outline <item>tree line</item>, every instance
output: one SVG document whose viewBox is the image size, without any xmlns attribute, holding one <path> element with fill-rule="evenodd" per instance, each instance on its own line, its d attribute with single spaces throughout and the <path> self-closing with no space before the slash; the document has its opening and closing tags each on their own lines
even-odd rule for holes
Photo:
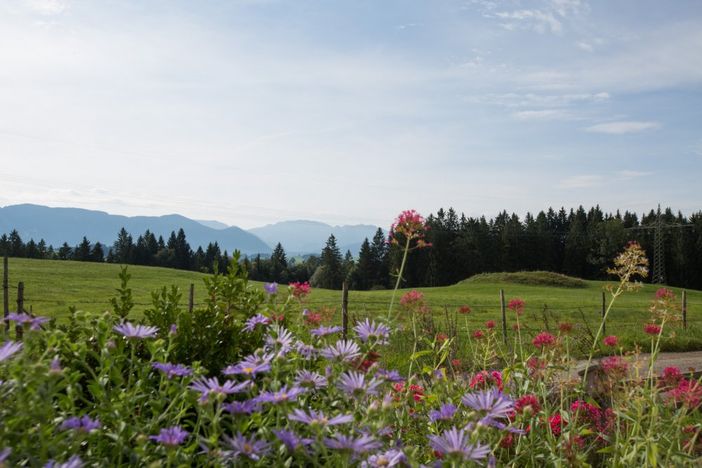
<svg viewBox="0 0 702 468">
<path fill-rule="evenodd" d="M 628 241 L 637 241 L 644 247 L 653 266 L 655 226 L 658 214 L 653 210 L 639 218 L 636 213 L 605 213 L 597 206 L 586 210 L 581 206 L 570 211 L 549 209 L 534 215 L 529 213 L 522 219 L 505 211 L 490 219 L 460 215 L 452 208 L 439 210 L 426 218 L 426 241 L 432 244 L 432 248 L 415 250 L 409 257 L 402 284 L 406 287 L 449 285 L 479 273 L 544 270 L 562 273 L 586 279 L 607 279 L 606 269 Z M 309 281 L 315 287 L 339 289 L 344 281 L 353 289 L 364 290 L 389 288 L 394 282 L 393 272 L 398 270 L 402 255 L 401 248 L 387 244 L 387 234 L 379 227 L 372 239 L 365 238 L 356 257 L 348 250 L 343 256 L 332 234 L 319 255 L 289 258 L 279 242 L 270 256 L 244 257 L 240 260 L 252 280 L 283 283 Z M 226 249 L 223 253 L 216 242 L 193 250 L 187 241 L 185 231 L 172 232 L 166 240 L 147 231 L 135 239 L 123 227 L 111 247 L 85 239 L 73 248 L 66 243 L 56 249 L 41 240 L 24 243 L 16 230 L 0 238 L 0 251 L 16 257 L 42 258 L 159 266 L 205 272 L 224 271 L 230 259 Z M 687 217 L 668 208 L 662 214 L 664 251 L 667 283 L 673 286 L 702 289 L 702 211 Z"/>
</svg>

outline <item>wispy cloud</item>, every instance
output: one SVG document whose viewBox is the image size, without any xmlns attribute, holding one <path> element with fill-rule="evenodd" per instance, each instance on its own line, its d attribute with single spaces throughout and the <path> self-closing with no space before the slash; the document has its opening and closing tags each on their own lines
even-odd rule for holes
<svg viewBox="0 0 702 468">
<path fill-rule="evenodd" d="M 572 189 L 589 188 L 601 185 L 604 181 L 604 177 L 599 175 L 585 174 L 583 175 L 578 175 L 565 178 L 560 181 L 557 186 L 558 188 L 567 189 Z"/>
<path fill-rule="evenodd" d="M 506 29 L 511 30 L 519 28 L 524 29 L 530 29 L 542 34 L 548 32 L 559 34 L 562 32 L 562 23 L 550 12 L 546 12 L 539 10 L 516 10 L 511 12 L 498 12 L 494 15 L 503 20 L 509 20 L 500 24 Z"/>
<path fill-rule="evenodd" d="M 24 0 L 24 4 L 31 10 L 42 15 L 50 16 L 62 13 L 67 9 L 68 3 L 64 0 Z"/>
<path fill-rule="evenodd" d="M 547 109 L 543 110 L 529 110 L 519 111 L 512 113 L 512 117 L 521 121 L 539 121 L 562 120 L 572 119 L 573 115 L 563 110 L 557 109 Z"/>
<path fill-rule="evenodd" d="M 615 135 L 633 133 L 637 133 L 649 130 L 660 128 L 660 123 L 651 121 L 616 121 L 614 122 L 610 122 L 598 124 L 585 128 L 585 131 L 589 132 L 611 134 Z"/>
</svg>

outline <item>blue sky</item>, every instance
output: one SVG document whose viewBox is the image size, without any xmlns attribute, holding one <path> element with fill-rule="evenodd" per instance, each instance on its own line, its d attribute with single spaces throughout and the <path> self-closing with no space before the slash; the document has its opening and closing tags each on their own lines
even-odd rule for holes
<svg viewBox="0 0 702 468">
<path fill-rule="evenodd" d="M 249 227 L 287 219 L 314 219 L 337 224 L 372 223 L 387 226 L 398 212 L 411 207 L 425 213 L 451 206 L 467 214 L 492 216 L 502 209 L 522 214 L 552 207 L 600 204 L 605 209 L 648 210 L 659 202 L 689 214 L 702 208 L 702 3 L 698 1 L 473 0 L 455 1 L 297 1 L 254 0 L 193 2 L 159 1 L 0 0 L 0 205 L 27 203 L 81 207 L 128 215 L 176 213 Z"/>
</svg>

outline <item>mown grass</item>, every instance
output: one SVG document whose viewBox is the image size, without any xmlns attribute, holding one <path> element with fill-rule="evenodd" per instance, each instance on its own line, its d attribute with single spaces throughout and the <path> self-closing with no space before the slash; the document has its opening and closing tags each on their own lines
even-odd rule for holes
<svg viewBox="0 0 702 468">
<path fill-rule="evenodd" d="M 494 320 L 500 334 L 501 318 L 499 291 L 503 288 L 507 300 L 517 296 L 526 301 L 526 309 L 522 320 L 523 332 L 527 337 L 545 328 L 557 332 L 560 321 L 575 324 L 574 334 L 586 342 L 589 335 L 595 333 L 600 322 L 602 297 L 607 282 L 586 281 L 543 272 L 523 273 L 481 275 L 452 286 L 432 288 L 420 288 L 432 309 L 436 331 L 447 331 L 446 316 L 452 321 L 458 307 L 468 305 L 473 310 L 469 315 L 457 315 L 458 340 L 466 339 L 474 329 L 484 328 L 486 320 Z M 10 292 L 10 309 L 15 310 L 16 286 L 20 280 L 25 283 L 25 308 L 31 308 L 35 314 L 55 317 L 60 321 L 67 316 L 70 305 L 83 310 L 98 311 L 110 309 L 109 301 L 118 286 L 120 265 L 11 258 L 9 262 Z M 188 288 L 191 283 L 195 284 L 195 304 L 201 303 L 204 295 L 203 274 L 156 267 L 128 266 L 135 305 L 132 314 L 137 319 L 151 303 L 151 292 L 164 286 L 177 285 L 183 292 L 183 305 L 187 304 Z M 645 352 L 650 338 L 642 332 L 643 323 L 649 318 L 648 306 L 658 286 L 645 284 L 640 291 L 626 294 L 620 298 L 610 314 L 606 333 L 618 335 L 625 346 L 630 349 L 640 345 Z M 702 349 L 702 291 L 688 291 L 688 329 L 674 328 L 676 336 L 663 339 L 663 350 L 681 350 Z M 349 311 L 354 318 L 387 314 L 392 291 L 350 291 L 349 296 Z M 315 289 L 304 304 L 309 309 L 328 307 L 335 309 L 335 320 L 340 321 L 341 292 Z M 514 314 L 507 310 L 508 337 L 513 337 Z M 400 357 L 408 351 L 403 348 L 405 340 L 400 339 L 392 346 Z M 396 304 L 406 290 L 397 292 Z M 402 310 L 396 305 L 395 310 L 403 318 Z M 680 299 L 680 288 L 672 288 Z"/>
</svg>

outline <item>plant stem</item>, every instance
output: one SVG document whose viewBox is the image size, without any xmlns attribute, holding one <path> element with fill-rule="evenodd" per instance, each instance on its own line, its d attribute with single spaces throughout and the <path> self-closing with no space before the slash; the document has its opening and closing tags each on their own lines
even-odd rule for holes
<svg viewBox="0 0 702 468">
<path fill-rule="evenodd" d="M 395 286 L 393 292 L 388 312 L 388 319 L 390 319 L 396 295 L 396 293 L 399 288 L 402 276 L 408 255 L 410 243 L 410 239 L 408 236 L 405 246 L 403 256 L 397 278 Z"/>
</svg>

